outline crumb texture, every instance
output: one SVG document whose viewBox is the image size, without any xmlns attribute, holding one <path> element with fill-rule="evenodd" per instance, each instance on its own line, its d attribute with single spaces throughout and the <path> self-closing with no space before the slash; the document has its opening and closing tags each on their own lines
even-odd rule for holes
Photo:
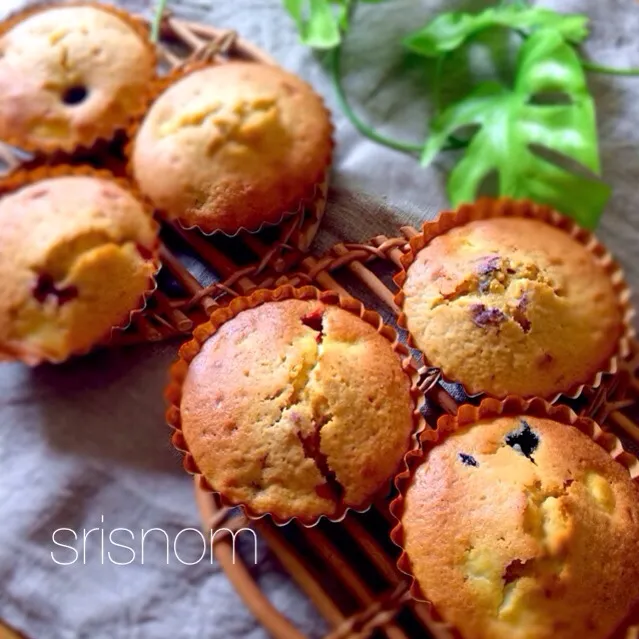
<svg viewBox="0 0 639 639">
<path fill-rule="evenodd" d="M 0 94 L 4 97 L 0 103 L 0 138 L 18 139 L 33 148 L 63 148 L 92 143 L 97 138 L 108 137 L 127 124 L 131 113 L 139 110 L 145 98 L 149 83 L 155 74 L 153 52 L 134 29 L 119 17 L 99 8 L 87 6 L 48 8 L 24 19 L 0 39 Z"/>
<path fill-rule="evenodd" d="M 101 338 L 107 336 L 111 328 L 128 322 L 131 311 L 140 306 L 144 293 L 150 288 L 155 266 L 150 258 L 156 247 L 155 227 L 149 214 L 132 195 L 114 182 L 92 177 L 66 176 L 44 180 L 22 188 L 0 200 L 0 352 L 36 361 L 42 358 L 58 360 L 88 348 Z"/>
<path fill-rule="evenodd" d="M 178 218 L 186 226 L 198 226 L 206 231 L 221 230 L 232 233 L 242 227 L 253 230 L 264 222 L 278 222 L 283 213 L 297 210 L 302 198 L 307 197 L 315 184 L 322 180 L 331 152 L 331 124 L 321 100 L 305 82 L 281 69 L 260 64 L 236 62 L 208 67 L 191 73 L 167 89 L 153 104 L 136 138 L 132 161 L 135 176 L 143 191 L 171 218 Z"/>
<path fill-rule="evenodd" d="M 407 325 L 416 343 L 432 364 L 442 368 L 447 377 L 462 383 L 473 393 L 483 391 L 501 397 L 510 394 L 547 397 L 590 379 L 606 362 L 616 349 L 622 326 L 621 312 L 612 283 L 602 267 L 588 250 L 565 233 L 540 221 L 516 218 L 496 218 L 469 223 L 436 238 L 418 254 L 414 263 L 409 267 L 404 288 Z"/>
<path fill-rule="evenodd" d="M 413 427 L 410 382 L 390 344 L 374 328 L 345 310 L 313 301 L 289 300 L 265 304 L 243 312 L 225 324 L 207 341 L 189 367 L 181 403 L 182 430 L 197 465 L 214 489 L 236 502 L 246 503 L 257 513 L 271 512 L 282 519 L 297 516 L 305 520 L 336 513 L 340 504 L 361 508 L 390 479 L 408 448 Z"/>
<path fill-rule="evenodd" d="M 488 419 L 454 434 L 429 451 L 407 491 L 403 518 L 405 548 L 421 590 L 447 621 L 452 622 L 466 639 L 607 639 L 639 599 L 639 491 L 625 469 L 578 429 L 532 416 Z"/>
</svg>

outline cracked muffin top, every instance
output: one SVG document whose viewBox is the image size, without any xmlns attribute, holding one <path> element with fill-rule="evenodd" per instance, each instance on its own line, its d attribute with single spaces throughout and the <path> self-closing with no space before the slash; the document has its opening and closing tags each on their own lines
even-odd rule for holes
<svg viewBox="0 0 639 639">
<path fill-rule="evenodd" d="M 639 598 L 639 559 L 636 552 L 639 535 L 639 491 L 624 467 L 612 459 L 607 452 L 578 429 L 543 418 L 525 416 L 488 419 L 454 433 L 428 451 L 405 494 L 402 528 L 405 549 L 420 590 L 445 620 L 455 625 L 465 639 L 604 639 L 610 636 Z"/>
<path fill-rule="evenodd" d="M 25 12 L 24 17 L 8 28 L 0 37 L 0 138 L 30 150 L 49 152 L 61 149 L 69 152 L 80 146 L 90 146 L 98 139 L 110 139 L 118 129 L 125 128 L 133 115 L 140 113 L 144 107 L 149 83 L 155 76 L 155 52 L 132 18 L 128 21 L 124 13 L 96 5 L 66 5 L 61 4 Z"/>
<path fill-rule="evenodd" d="M 199 471 L 214 489 L 233 503 L 244 504 L 255 514 L 271 513 L 278 521 L 297 517 L 306 522 L 340 515 L 347 507 L 366 508 L 379 490 L 387 486 L 410 444 L 413 428 L 413 403 L 410 393 L 411 383 L 389 341 L 364 320 L 341 308 L 317 301 L 290 300 L 264 303 L 227 321 L 207 340 L 189 366 L 183 386 L 180 408 L 182 433 Z"/>
<path fill-rule="evenodd" d="M 332 152 L 332 129 L 329 116 L 321 100 L 305 82 L 277 67 L 264 64 L 233 62 L 194 70 L 170 86 L 152 105 L 135 138 L 131 159 L 132 171 L 142 191 L 150 197 L 158 209 L 187 227 L 196 226 L 206 232 L 221 231 L 232 234 L 242 228 L 254 231 L 264 223 L 278 223 L 284 213 L 296 211 L 304 200 L 312 196 L 316 185 L 323 180 Z"/>
<path fill-rule="evenodd" d="M 408 269 L 403 289 L 403 310 L 408 330 L 431 364 L 441 368 L 447 378 L 462 383 L 470 393 L 485 392 L 500 397 L 510 394 L 548 397 L 587 382 L 604 367 L 617 348 L 622 329 L 622 311 L 610 278 L 591 252 L 568 234 L 542 221 L 509 217 L 474 221 L 436 237 L 420 251 Z"/>
<path fill-rule="evenodd" d="M 151 216 L 137 199 L 114 181 L 97 177 L 63 176 L 46 179 L 26 186 L 0 199 L 0 357 L 19 358 L 32 365 L 44 360 L 61 361 L 73 354 L 86 351 L 102 338 L 108 337 L 112 328 L 129 322 L 131 312 L 142 305 L 144 294 L 152 288 L 152 279 L 155 272 L 156 228 Z"/>
</svg>

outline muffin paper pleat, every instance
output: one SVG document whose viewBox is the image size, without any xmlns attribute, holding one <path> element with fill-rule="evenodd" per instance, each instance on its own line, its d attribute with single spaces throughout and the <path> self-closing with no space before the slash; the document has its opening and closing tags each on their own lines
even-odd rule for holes
<svg viewBox="0 0 639 639">
<path fill-rule="evenodd" d="M 621 332 L 615 351 L 590 378 L 552 396 L 546 398 L 553 404 L 563 396 L 572 399 L 578 399 L 586 388 L 597 389 L 601 384 L 603 376 L 617 373 L 619 361 L 627 358 L 631 352 L 630 345 L 635 333 L 632 323 L 635 312 L 631 304 L 631 292 L 621 267 L 602 243 L 589 231 L 579 226 L 576 222 L 547 206 L 537 204 L 527 200 L 481 198 L 474 203 L 461 205 L 457 210 L 441 212 L 435 220 L 424 222 L 421 232 L 410 239 L 409 251 L 401 257 L 402 270 L 393 278 L 400 290 L 393 299 L 400 309 L 398 325 L 407 331 L 410 346 L 422 352 L 426 364 L 430 365 L 428 358 L 419 347 L 407 327 L 407 319 L 403 309 L 404 297 L 403 288 L 409 268 L 413 263 L 418 253 L 437 237 L 443 235 L 452 229 L 474 221 L 503 217 L 519 217 L 539 220 L 563 231 L 587 249 L 597 263 L 602 267 L 609 278 L 616 295 L 622 318 Z M 468 397 L 483 395 L 483 391 L 468 388 L 466 384 L 442 372 L 443 380 L 461 385 Z"/>
<path fill-rule="evenodd" d="M 0 24 L 0 38 L 21 22 L 37 14 L 47 10 L 63 7 L 88 7 L 103 11 L 118 18 L 131 27 L 152 55 L 155 71 L 154 81 L 157 77 L 157 68 L 159 61 L 156 45 L 149 38 L 149 26 L 145 21 L 114 5 L 84 0 L 64 0 L 60 2 L 46 0 L 14 12 Z M 1 141 L 37 155 L 49 156 L 60 152 L 68 154 L 91 151 L 97 143 L 111 141 L 118 132 L 127 130 L 144 115 L 148 101 L 148 96 L 141 94 L 138 106 L 130 111 L 127 121 L 113 127 L 109 133 L 96 133 L 91 137 L 79 144 L 70 140 L 52 144 L 41 145 L 21 139 L 17 136 L 10 136 Z"/>
<path fill-rule="evenodd" d="M 379 314 L 364 307 L 361 302 L 353 298 L 342 296 L 332 291 L 322 291 L 312 286 L 297 288 L 286 285 L 273 290 L 261 289 L 245 297 L 236 297 L 227 306 L 214 310 L 208 322 L 197 327 L 193 333 L 193 338 L 182 346 L 177 360 L 170 369 L 170 380 L 165 392 L 165 398 L 168 405 L 166 419 L 173 432 L 171 439 L 173 446 L 183 454 L 183 465 L 186 471 L 196 476 L 202 489 L 218 494 L 222 503 L 226 507 L 240 506 L 250 519 L 259 519 L 269 514 L 277 525 L 283 525 L 294 519 L 306 527 L 315 526 L 323 517 L 333 522 L 342 521 L 349 511 L 363 512 L 369 509 L 375 500 L 390 489 L 393 478 L 361 508 L 355 509 L 340 503 L 338 511 L 333 517 L 325 515 L 307 520 L 297 517 L 282 519 L 272 513 L 257 513 L 246 504 L 233 502 L 214 489 L 200 472 L 182 433 L 180 407 L 182 396 L 182 388 L 191 362 L 199 353 L 203 344 L 224 324 L 245 310 L 254 308 L 265 303 L 292 299 L 318 301 L 324 304 L 338 307 L 358 317 L 370 325 L 391 344 L 392 348 L 400 357 L 402 368 L 411 381 L 410 397 L 413 405 L 413 427 L 409 452 L 419 450 L 419 435 L 427 427 L 421 412 L 425 397 L 418 387 L 419 375 L 405 346 L 401 344 L 395 330 L 384 323 Z"/>
<path fill-rule="evenodd" d="M 323 168 L 308 184 L 305 193 L 301 198 L 296 207 L 290 210 L 282 210 L 278 219 L 261 222 L 258 226 L 251 228 L 240 226 L 234 232 L 230 233 L 220 229 L 207 230 L 196 224 L 187 226 L 177 217 L 168 219 L 175 222 L 182 228 L 186 230 L 196 230 L 206 236 L 211 236 L 219 234 L 232 238 L 243 232 L 251 234 L 256 234 L 266 228 L 278 226 L 287 219 L 300 215 L 319 198 L 326 198 L 333 154 L 335 146 L 334 129 L 330 112 L 322 99 L 322 104 L 331 125 L 331 137 L 327 155 L 322 164 Z M 233 64 L 233 61 L 219 62 L 195 61 L 175 68 L 165 76 L 157 78 L 150 90 L 144 110 L 146 114 L 154 103 L 169 87 L 190 74 L 217 64 Z M 132 181 L 136 182 L 132 163 L 133 151 L 137 134 L 144 121 L 143 117 L 131 121 L 127 133 L 128 140 L 125 149 L 125 155 L 127 162 L 127 173 Z M 311 90 L 315 93 L 314 89 L 308 85 Z M 162 210 L 158 209 L 161 215 Z"/>
<path fill-rule="evenodd" d="M 461 638 L 461 634 L 450 624 L 442 616 L 427 598 L 427 593 L 422 592 L 412 570 L 409 557 L 405 552 L 402 519 L 406 494 L 416 470 L 421 463 L 427 463 L 428 452 L 455 431 L 483 420 L 504 416 L 529 415 L 549 419 L 577 429 L 606 451 L 614 461 L 626 468 L 632 481 L 639 487 L 639 459 L 624 449 L 620 439 L 613 434 L 604 430 L 592 419 L 578 415 L 570 408 L 564 405 L 553 404 L 542 398 L 525 399 L 518 396 L 509 396 L 501 400 L 489 397 L 484 398 L 478 406 L 467 404 L 461 405 L 455 415 L 444 415 L 440 417 L 434 430 L 427 429 L 422 431 L 419 436 L 422 447 L 408 452 L 405 457 L 402 471 L 395 478 L 395 487 L 398 495 L 392 500 L 389 508 L 395 524 L 391 532 L 391 540 L 402 550 L 397 562 L 398 570 L 410 579 L 410 594 L 413 599 L 428 604 L 435 619 L 447 625 L 452 637 Z M 616 633 L 612 636 L 619 639 L 626 636 L 625 629 L 630 630 L 627 639 L 632 639 L 630 623 L 636 623 L 635 617 L 639 611 L 639 603 L 630 614 L 631 621 L 626 621 L 622 628 L 622 634 Z"/>
<path fill-rule="evenodd" d="M 150 260 L 155 267 L 149 280 L 148 287 L 141 297 L 137 306 L 128 313 L 118 325 L 112 327 L 108 333 L 92 346 L 70 353 L 69 357 L 83 355 L 91 351 L 95 346 L 107 344 L 111 341 L 115 332 L 126 330 L 131 324 L 135 316 L 143 312 L 147 306 L 149 300 L 157 289 L 157 275 L 161 267 L 159 252 L 160 245 L 159 234 L 159 225 L 153 216 L 153 208 L 146 198 L 136 189 L 135 185 L 125 179 L 116 176 L 107 170 L 99 169 L 86 165 L 42 165 L 34 169 L 19 169 L 0 180 L 0 198 L 26 186 L 34 184 L 42 180 L 66 176 L 78 176 L 93 177 L 111 181 L 132 194 L 141 204 L 150 218 L 155 234 L 155 242 Z M 67 360 L 68 358 L 52 358 L 44 354 L 37 355 L 31 351 L 23 351 L 19 349 L 8 351 L 0 345 L 0 361 L 18 359 L 31 366 L 35 366 L 45 362 L 57 364 Z"/>
</svg>

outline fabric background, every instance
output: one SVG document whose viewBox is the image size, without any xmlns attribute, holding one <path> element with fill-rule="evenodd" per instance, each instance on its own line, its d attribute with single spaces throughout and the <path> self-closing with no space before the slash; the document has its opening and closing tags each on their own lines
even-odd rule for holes
<svg viewBox="0 0 639 639">
<path fill-rule="evenodd" d="M 184 527 L 199 527 L 190 482 L 169 444 L 161 394 L 176 347 L 175 343 L 101 352 L 58 367 L 44 366 L 32 371 L 20 365 L 0 364 L 0 617 L 35 639 L 154 639 L 243 636 L 252 639 L 264 636 L 217 567 L 204 563 L 191 567 L 164 562 L 162 544 L 150 545 L 144 567 L 137 562 L 127 566 L 101 565 L 98 552 L 89 553 L 86 565 L 56 566 L 51 559 L 51 533 L 57 528 L 162 528 L 173 534 Z M 446 206 L 443 164 L 424 171 L 414 159 L 365 141 L 338 112 L 323 59 L 302 47 L 278 0 L 172 0 L 171 7 L 181 16 L 233 28 L 268 51 L 285 67 L 309 80 L 333 108 L 338 143 L 330 208 L 315 250 L 320 251 L 339 239 L 364 240 L 381 232 L 394 235 L 403 223 L 417 224 Z M 344 60 L 352 101 L 366 118 L 397 137 L 418 140 L 425 134 L 425 115 L 428 111 L 428 74 L 423 65 L 403 59 L 397 39 L 439 10 L 482 6 L 481 2 L 392 0 L 361 9 Z M 605 177 L 615 190 L 598 233 L 622 262 L 631 281 L 639 291 L 639 221 L 635 193 L 639 180 L 639 79 L 589 76 L 597 99 Z M 622 66 L 639 64 L 639 5 L 631 0 L 558 0 L 541 3 L 565 11 L 584 11 L 592 17 L 594 29 L 586 52 L 599 61 Z M 276 605 L 311 636 L 320 636 L 324 628 L 308 602 L 292 587 L 260 543 L 260 561 L 254 572 Z M 124 0 L 121 5 L 149 14 L 150 1 Z M 0 15 L 25 4 L 18 0 L 2 0 Z"/>
</svg>

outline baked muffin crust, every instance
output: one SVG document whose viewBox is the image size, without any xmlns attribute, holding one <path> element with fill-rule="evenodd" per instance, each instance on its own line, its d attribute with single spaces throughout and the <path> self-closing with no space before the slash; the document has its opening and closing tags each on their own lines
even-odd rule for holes
<svg viewBox="0 0 639 639">
<path fill-rule="evenodd" d="M 440 367 L 448 378 L 462 383 L 470 393 L 485 392 L 500 397 L 510 394 L 549 397 L 590 380 L 615 352 L 622 330 L 622 313 L 612 282 L 592 253 L 566 233 L 540 220 L 509 217 L 473 221 L 434 238 L 417 256 L 408 269 L 403 289 L 406 324 L 416 343 L 432 365 Z"/>
<path fill-rule="evenodd" d="M 110 329 L 128 322 L 132 311 L 141 306 L 143 296 L 152 286 L 152 278 L 156 268 L 154 257 L 157 245 L 156 228 L 151 216 L 133 195 L 115 182 L 106 178 L 67 175 L 45 179 L 26 186 L 0 199 L 0 355 L 22 358 L 29 363 L 36 363 L 44 359 L 56 361 L 65 359 L 71 354 L 84 351 L 109 334 Z"/>
<path fill-rule="evenodd" d="M 177 219 L 186 227 L 196 226 L 207 232 L 219 230 L 232 234 L 241 228 L 255 230 L 263 223 L 278 223 L 284 213 L 295 211 L 303 200 L 312 196 L 315 185 L 321 182 L 329 163 L 332 149 L 330 120 L 321 100 L 305 82 L 277 67 L 249 62 L 234 62 L 197 69 L 179 79 L 161 94 L 151 107 L 136 136 L 132 151 L 132 172 L 142 191 L 171 219 Z"/>
<path fill-rule="evenodd" d="M 233 503 L 245 503 L 253 514 L 272 513 L 279 521 L 297 517 L 305 521 L 336 514 L 343 504 L 355 508 L 366 507 L 376 492 L 387 484 L 410 445 L 413 426 L 411 383 L 390 343 L 365 321 L 345 310 L 319 301 L 290 300 L 266 303 L 240 313 L 222 325 L 204 344 L 190 364 L 183 386 L 180 407 L 182 433 L 197 467 L 213 489 Z"/>
<path fill-rule="evenodd" d="M 118 12 L 99 5 L 61 4 L 26 12 L 25 17 L 0 35 L 0 138 L 31 150 L 48 152 L 60 149 L 70 151 L 79 146 L 88 146 L 100 138 L 109 138 L 119 129 L 125 128 L 133 115 L 141 111 L 147 98 L 148 85 L 155 75 L 155 50 L 137 29 Z"/>
<path fill-rule="evenodd" d="M 529 415 L 488 419 L 452 434 L 429 450 L 406 492 L 402 522 L 405 549 L 422 594 L 434 604 L 439 613 L 469 639 L 603 639 L 609 636 L 639 599 L 639 560 L 636 553 L 639 536 L 639 490 L 623 467 L 577 428 Z"/>
</svg>

